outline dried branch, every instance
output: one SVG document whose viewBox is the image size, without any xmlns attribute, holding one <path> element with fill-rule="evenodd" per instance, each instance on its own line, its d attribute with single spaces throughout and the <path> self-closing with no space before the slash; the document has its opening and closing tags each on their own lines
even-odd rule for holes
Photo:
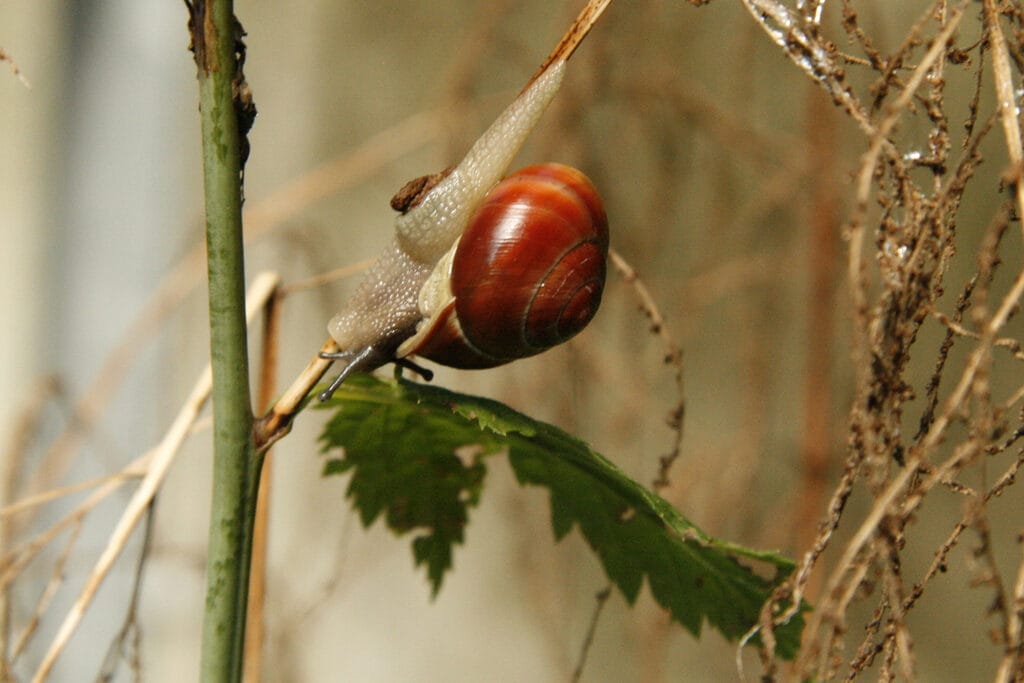
<svg viewBox="0 0 1024 683">
<path fill-rule="evenodd" d="M 9 66 L 13 74 L 22 84 L 27 89 L 31 89 L 31 85 L 20 69 L 13 57 L 2 48 L 0 48 L 0 62 L 6 62 Z"/>
<path fill-rule="evenodd" d="M 632 288 L 639 302 L 639 306 L 650 321 L 650 330 L 660 338 L 664 351 L 664 363 L 672 369 L 678 400 L 669 412 L 667 423 L 673 433 L 672 446 L 668 453 L 660 457 L 658 473 L 652 485 L 655 491 L 660 491 L 670 485 L 669 474 L 672 466 L 679 456 L 683 440 L 685 409 L 685 396 L 682 357 L 682 350 L 666 327 L 665 322 L 655 300 L 632 266 L 615 249 L 609 249 L 609 259 L 612 265 L 622 276 L 626 284 Z"/>
<path fill-rule="evenodd" d="M 1024 184 L 1021 180 L 1022 166 L 1024 159 L 1018 113 L 1018 107 L 1010 67 L 1010 61 L 1005 39 L 999 24 L 997 9 L 994 0 L 984 0 L 984 10 L 985 28 L 988 33 L 988 40 L 992 54 L 992 64 L 999 110 L 1006 140 L 1007 151 L 1011 164 L 1012 180 L 1017 204 L 1018 216 L 1024 216 Z"/>
</svg>

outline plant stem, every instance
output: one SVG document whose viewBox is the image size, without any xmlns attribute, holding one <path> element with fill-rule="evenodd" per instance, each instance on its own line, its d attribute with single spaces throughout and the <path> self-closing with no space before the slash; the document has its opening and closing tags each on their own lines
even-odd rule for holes
<svg viewBox="0 0 1024 683">
<path fill-rule="evenodd" d="M 201 681 L 239 681 L 241 674 L 253 522 L 260 465 L 253 443 L 244 298 L 244 260 L 241 212 L 241 139 L 233 94 L 241 72 L 236 42 L 241 32 L 234 18 L 231 0 L 195 0 L 190 4 L 193 47 L 198 67 L 205 191 L 214 432 L 213 485 L 208 554 L 206 599 L 201 660 Z"/>
</svg>

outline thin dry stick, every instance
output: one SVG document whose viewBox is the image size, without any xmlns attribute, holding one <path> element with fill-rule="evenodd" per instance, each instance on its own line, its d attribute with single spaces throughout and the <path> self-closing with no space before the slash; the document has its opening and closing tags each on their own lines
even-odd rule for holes
<svg viewBox="0 0 1024 683">
<path fill-rule="evenodd" d="M 0 565 L 3 569 L 0 579 L 0 587 L 7 587 L 39 553 L 46 546 L 67 529 L 77 524 L 95 507 L 120 487 L 125 479 L 114 479 L 96 490 L 81 503 L 52 525 L 45 531 L 37 535 L 21 547 L 12 550 L 4 556 Z"/>
<path fill-rule="evenodd" d="M 919 448 L 914 450 L 899 473 L 875 501 L 871 509 L 847 545 L 842 556 L 830 577 L 825 590 L 826 595 L 835 595 L 843 583 L 847 573 L 856 565 L 856 560 L 865 546 L 875 535 L 884 516 L 891 513 L 897 497 L 902 494 L 907 483 L 918 474 L 918 467 L 922 462 L 926 448 Z M 936 469 L 918 486 L 913 495 L 900 509 L 900 516 L 906 518 L 918 505 L 927 491 L 946 477 L 972 455 L 974 448 L 968 444 L 956 450 L 953 456 Z M 807 627 L 807 634 L 817 633 L 827 610 L 819 609 Z M 943 410 L 943 431 L 950 414 Z M 938 440 L 938 434 L 933 437 L 934 425 L 928 436 Z M 925 442 L 932 440 L 926 437 Z"/>
<path fill-rule="evenodd" d="M 847 546 L 844 554 L 830 578 L 825 590 L 825 595 L 835 595 L 840 592 L 844 585 L 849 589 L 858 586 L 859 582 L 849 581 L 844 584 L 843 580 L 849 572 L 861 564 L 856 561 L 863 547 L 874 535 L 877 531 L 879 521 L 890 510 L 890 506 L 898 495 L 902 493 L 903 487 L 916 472 L 915 463 L 908 462 L 897 477 L 876 501 L 854 536 Z M 809 636 L 819 630 L 822 620 L 827 616 L 824 609 L 819 609 L 805 631 Z M 829 614 L 844 614 L 843 607 L 835 610 L 828 610 Z"/>
<path fill-rule="evenodd" d="M 763 633 L 762 638 L 767 642 L 767 634 L 775 626 L 787 623 L 797 614 L 807 587 L 817 562 L 828 546 L 838 526 L 847 502 L 852 492 L 857 473 L 859 462 L 848 461 L 844 472 L 830 499 L 824 522 L 821 526 L 813 545 L 805 554 L 798 568 L 793 574 L 791 580 L 779 585 L 773 592 L 771 598 L 762 606 L 759 623 L 752 627 L 738 642 L 736 653 L 737 666 L 742 676 L 742 650 L 756 634 Z M 774 613 L 775 606 L 786 600 L 790 601 L 790 606 L 780 616 Z M 774 658 L 774 651 L 763 647 L 764 651 Z M 809 628 L 805 628 L 805 634 L 813 633 Z M 766 664 L 774 663 L 773 659 Z"/>
<path fill-rule="evenodd" d="M 1012 165 L 1013 181 L 1019 216 L 1024 214 L 1024 185 L 1021 181 L 1022 163 L 1024 155 L 1018 118 L 1018 108 L 1016 102 L 1008 52 L 1005 39 L 1000 27 L 994 0 L 984 0 L 985 27 L 989 34 L 989 44 L 992 54 L 992 66 L 1000 114 L 1006 139 L 1007 151 Z"/>
<path fill-rule="evenodd" d="M 573 673 L 571 680 L 573 683 L 577 683 L 581 679 L 584 667 L 596 633 L 596 628 L 601 614 L 611 594 L 612 590 L 610 584 L 596 594 L 596 602 L 590 623 L 582 646 L 577 665 Z"/>
<path fill-rule="evenodd" d="M 114 678 L 120 662 L 127 659 L 135 681 L 141 681 L 141 629 L 138 618 L 138 610 L 141 599 L 144 575 L 152 545 L 155 509 L 155 501 L 149 505 L 144 530 L 144 536 L 141 549 L 137 557 L 131 598 L 121 629 L 111 642 L 97 678 L 97 683 L 104 683 Z M 131 649 L 125 653 L 126 647 Z"/>
<path fill-rule="evenodd" d="M 1022 553 L 1011 601 L 1008 607 L 1009 618 L 1006 626 L 1005 641 L 1005 652 L 994 680 L 998 683 L 1009 683 L 1014 680 L 1019 680 L 1019 676 L 1024 672 L 1024 638 L 1022 638 L 1022 622 L 1024 622 L 1024 531 L 1018 534 L 1018 540 Z"/>
<path fill-rule="evenodd" d="M 910 595 L 905 599 L 904 611 L 908 611 L 924 592 L 924 588 L 936 575 L 945 570 L 947 559 L 951 551 L 957 544 L 964 530 L 968 528 L 966 516 L 956 524 L 948 537 L 934 554 L 933 559 L 923 577 L 914 587 Z"/>
<path fill-rule="evenodd" d="M 77 540 L 82 528 L 82 518 L 78 518 L 75 522 L 72 530 L 59 557 L 54 562 L 50 577 L 38 601 L 31 617 L 19 635 L 12 649 L 9 662 L 13 664 L 22 654 L 36 631 L 43 616 L 64 580 L 65 567 Z"/>
<path fill-rule="evenodd" d="M 888 108 L 888 113 L 874 133 L 871 146 L 865 155 L 856 182 L 856 197 L 859 206 L 866 207 L 870 196 L 870 192 L 878 160 L 884 146 L 889 145 L 888 136 L 899 121 L 900 117 L 913 100 L 917 90 L 924 81 L 934 64 L 943 56 L 954 33 L 959 24 L 969 0 L 964 0 L 955 8 L 943 29 L 935 38 L 931 47 L 919 63 L 901 94 Z"/>
<path fill-rule="evenodd" d="M 609 5 L 612 0 L 589 0 L 586 5 L 535 74 L 531 78 L 524 87 L 524 91 L 552 64 L 558 61 L 567 61 L 593 27 Z"/>
<path fill-rule="evenodd" d="M 75 454 L 105 411 L 117 388 L 121 386 L 129 368 L 165 318 L 176 309 L 195 284 L 203 279 L 199 276 L 205 266 L 203 251 L 193 251 L 176 265 L 164 278 L 139 315 L 131 324 L 108 355 L 92 383 L 75 402 L 69 424 L 39 460 L 39 467 L 25 488 L 30 494 L 53 487 L 53 482 L 61 480 L 69 468 Z"/>
<path fill-rule="evenodd" d="M 257 449 L 266 449 L 289 432 L 292 419 L 310 392 L 331 366 L 332 360 L 322 358 L 320 354 L 333 354 L 340 350 L 334 339 L 328 339 L 321 347 L 318 354 L 312 359 L 265 416 L 256 421 L 254 428 Z"/>
<path fill-rule="evenodd" d="M 56 489 L 27 498 L 0 510 L 0 517 L 16 514 L 39 506 L 49 501 L 78 491 L 97 488 L 95 492 L 45 531 L 38 534 L 24 545 L 0 556 L 0 566 L 4 571 L 0 578 L 0 586 L 7 586 L 42 549 L 67 528 L 77 525 L 93 508 L 112 494 L 125 482 L 143 477 L 146 472 L 153 454 L 152 449 L 137 458 L 115 474 Z"/>
<path fill-rule="evenodd" d="M 877 654 L 877 650 L 871 641 L 877 634 L 889 605 L 884 598 L 877 607 L 871 619 L 865 626 L 865 637 L 861 647 L 850 663 L 850 672 L 846 681 L 851 681 L 862 668 L 868 665 L 871 658 Z M 843 615 L 859 590 L 869 567 L 869 563 L 865 561 L 860 563 L 845 586 L 845 591 L 836 601 L 837 607 L 834 611 L 834 615 Z M 829 647 L 822 648 L 816 642 L 814 647 L 819 647 L 818 675 L 834 678 L 834 672 L 838 666 L 839 658 Z M 843 629 L 838 617 L 832 617 L 834 632 Z M 805 658 L 805 652 L 812 651 L 807 654 L 814 654 L 810 645 L 800 655 Z M 824 673 L 828 669 L 828 674 Z"/>
<path fill-rule="evenodd" d="M 943 325 L 948 328 L 951 332 L 959 336 L 976 340 L 980 340 L 981 335 L 973 331 L 966 328 L 941 312 L 933 311 L 932 315 Z M 1008 349 L 1013 356 L 1020 360 L 1024 360 L 1024 350 L 1018 340 L 1010 338 L 1000 338 L 992 340 L 993 347 L 999 347 Z M 1010 400 L 1004 407 L 1012 406 L 1015 401 Z"/>
<path fill-rule="evenodd" d="M 14 424 L 9 443 L 5 445 L 5 451 L 0 454 L 0 506 L 7 506 L 14 497 L 15 488 L 24 462 L 24 454 L 40 423 L 45 406 L 49 404 L 52 397 L 60 392 L 60 385 L 54 377 L 48 377 L 37 383 L 36 389 L 27 392 L 28 400 L 21 410 Z M 0 681 L 14 676 L 8 670 L 8 650 L 11 634 L 11 605 L 8 593 L 9 585 L 4 585 L 0 590 Z M 12 525 L 5 516 L 0 515 L 0 557 L 5 556 L 14 535 Z"/>
<path fill-rule="evenodd" d="M 900 672 L 905 680 L 912 681 L 917 679 L 910 635 L 905 619 L 903 582 L 897 566 L 890 564 L 886 569 L 886 600 L 891 602 L 891 612 L 892 616 L 890 620 L 891 634 L 887 636 L 886 647 L 890 649 L 890 658 L 895 659 L 899 666 Z"/>
<path fill-rule="evenodd" d="M 970 525 L 973 510 L 968 510 L 960 521 L 956 524 L 948 537 L 936 552 L 928 569 L 920 581 L 914 585 L 913 589 L 904 602 L 904 612 L 908 611 L 923 594 L 927 584 L 945 568 L 948 556 L 962 534 Z M 1013 483 L 1018 470 L 1024 462 L 1024 450 L 1018 457 L 985 494 L 982 499 L 982 504 L 986 504 L 994 497 L 1000 495 L 1005 488 Z M 1020 639 L 1020 610 L 1024 608 L 1019 598 L 1022 578 L 1019 574 L 1014 591 L 1019 595 L 1016 599 L 1018 604 L 1016 613 L 1011 612 L 1007 626 L 1008 641 L 1012 642 L 1014 637 Z M 1024 572 L 1024 568 L 1018 571 Z"/>
<path fill-rule="evenodd" d="M 859 591 L 870 566 L 869 562 L 861 561 L 852 569 L 850 579 L 844 587 L 836 603 L 837 606 L 830 617 L 833 622 L 833 631 L 838 633 L 845 630 L 840 615 L 845 615 L 850 605 Z M 834 678 L 834 674 L 840 660 L 835 651 L 828 646 L 821 649 L 819 660 L 818 674 L 822 680 L 830 680 Z M 880 607 L 878 617 L 880 621 L 885 607 Z"/>
<path fill-rule="evenodd" d="M 990 519 L 983 501 L 974 496 L 968 503 L 970 523 L 979 540 L 978 546 L 973 549 L 972 555 L 977 564 L 975 577 L 972 583 L 976 586 L 988 586 L 994 594 L 989 614 L 1000 616 L 1003 622 L 1003 644 L 1007 651 L 1013 649 L 1011 645 L 1012 619 L 1015 611 L 1012 597 L 1007 593 L 1006 584 L 999 569 L 993 546 Z"/>
<path fill-rule="evenodd" d="M 272 475 L 271 454 L 270 450 L 265 455 L 258 493 L 254 524 L 252 554 L 242 676 L 244 683 L 259 683 L 261 678 L 262 650 L 264 635 L 264 612 L 271 484 Z M 275 295 L 268 299 L 264 312 L 263 341 L 257 404 L 263 410 L 270 406 L 276 389 L 277 352 L 279 335 L 281 296 Z"/>
<path fill-rule="evenodd" d="M 14 59 L 2 48 L 0 48 L 0 62 L 6 62 L 9 66 L 14 74 L 26 89 L 31 89 L 31 85 L 27 79 L 23 74 Z"/>
<path fill-rule="evenodd" d="M 854 215 L 850 223 L 848 242 L 848 279 L 850 284 L 853 308 L 858 320 L 863 320 L 867 310 L 867 298 L 863 259 L 865 232 L 863 221 L 870 197 L 871 184 L 881 152 L 885 150 L 890 159 L 899 159 L 899 154 L 895 155 L 888 136 L 933 66 L 945 52 L 946 47 L 962 17 L 969 0 L 963 0 L 954 12 L 945 28 L 935 39 L 930 49 L 916 69 L 901 94 L 888 108 L 888 114 L 877 129 L 872 128 L 870 149 L 863 155 L 861 167 L 855 182 L 856 189 Z M 865 371 L 870 367 L 866 350 L 866 328 L 858 326 L 854 346 L 854 360 L 857 366 Z M 859 386 L 866 386 L 867 379 L 863 377 L 858 379 Z"/>
<path fill-rule="evenodd" d="M 803 22 L 792 14 L 788 8 L 774 0 L 741 0 L 751 15 L 769 36 L 800 69 L 823 87 L 837 103 L 841 105 L 867 135 L 872 136 L 877 134 L 876 129 L 862 106 L 842 83 L 842 70 L 835 65 L 829 49 L 812 34 L 806 31 Z"/>
<path fill-rule="evenodd" d="M 147 463 L 143 457 L 134 461 L 121 471 L 112 475 L 108 475 L 45 491 L 38 494 L 21 499 L 0 509 L 0 517 L 8 517 L 80 491 L 91 489 L 113 481 L 119 483 L 127 479 L 138 478 L 144 475 Z"/>
<path fill-rule="evenodd" d="M 94 596 L 137 524 L 147 509 L 198 414 L 208 398 L 212 384 L 211 370 L 208 366 L 201 374 L 188 398 L 160 444 L 156 447 L 150 467 L 109 538 L 107 545 L 86 581 L 78 598 L 67 615 L 33 678 L 34 683 L 42 683 L 79 624 Z M 257 277 L 246 295 L 246 318 L 251 321 L 280 283 L 279 275 L 273 273 L 263 273 Z"/>
<path fill-rule="evenodd" d="M 24 402 L 14 423 L 10 439 L 0 456 L 0 507 L 7 506 L 14 498 L 16 485 L 21 475 L 25 452 L 34 438 L 42 420 L 44 410 L 56 396 L 60 395 L 62 391 L 59 381 L 54 377 L 45 377 L 25 393 L 27 398 Z M 2 552 L 7 533 L 6 527 L 0 527 L 0 552 Z"/>
<path fill-rule="evenodd" d="M 640 280 L 635 270 L 615 249 L 609 249 L 609 259 L 612 265 L 622 276 L 625 282 L 630 285 L 639 301 L 640 308 L 650 320 L 650 329 L 661 339 L 664 349 L 664 362 L 673 367 L 678 400 L 669 413 L 668 424 L 673 433 L 672 447 L 669 453 L 660 458 L 658 473 L 653 483 L 654 491 L 660 491 L 670 485 L 669 474 L 672 466 L 679 456 L 683 439 L 685 408 L 685 397 L 682 360 L 682 349 L 668 330 L 656 302 L 644 283 Z"/>
<path fill-rule="evenodd" d="M 918 462 L 923 458 L 923 452 L 932 448 L 940 441 L 953 415 L 959 408 L 968 392 L 982 362 L 998 332 L 1006 322 L 1011 312 L 1017 307 L 1024 292 L 1024 269 L 1018 273 L 1011 288 L 1004 297 L 997 311 L 984 327 L 978 344 L 967 360 L 966 368 L 953 392 L 947 399 L 940 414 L 933 423 L 920 444 Z"/>
<path fill-rule="evenodd" d="M 1002 494 L 1004 490 L 1015 483 L 1018 472 L 1024 465 L 1024 451 L 1019 453 L 1017 458 L 1000 477 L 986 493 L 985 498 L 986 501 L 994 497 Z"/>
</svg>

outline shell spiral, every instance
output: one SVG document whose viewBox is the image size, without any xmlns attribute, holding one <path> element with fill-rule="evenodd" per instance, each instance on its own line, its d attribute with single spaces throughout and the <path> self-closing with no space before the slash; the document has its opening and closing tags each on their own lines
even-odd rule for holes
<svg viewBox="0 0 1024 683">
<path fill-rule="evenodd" d="M 448 318 L 444 325 L 438 325 L 414 353 L 446 365 L 465 368 L 490 367 L 541 352 L 574 336 L 588 324 L 598 309 L 604 285 L 609 238 L 607 218 L 595 186 L 581 171 L 559 164 L 549 163 L 526 167 L 497 183 L 474 213 L 460 239 L 452 261 L 450 286 L 454 302 L 444 314 Z"/>
</svg>

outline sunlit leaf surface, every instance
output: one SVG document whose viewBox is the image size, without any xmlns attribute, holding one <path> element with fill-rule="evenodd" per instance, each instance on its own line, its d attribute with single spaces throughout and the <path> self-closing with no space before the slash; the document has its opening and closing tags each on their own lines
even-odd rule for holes
<svg viewBox="0 0 1024 683">
<path fill-rule="evenodd" d="M 452 563 L 452 546 L 463 542 L 470 509 L 479 503 L 486 472 L 485 458 L 506 451 L 519 483 L 546 487 L 550 495 L 552 526 L 558 540 L 577 526 L 601 561 L 606 573 L 630 603 L 635 601 L 645 577 L 656 600 L 681 624 L 697 636 L 705 620 L 731 640 L 743 635 L 757 621 L 759 609 L 776 583 L 794 569 L 791 561 L 775 554 L 746 549 L 708 537 L 662 498 L 630 479 L 610 461 L 560 429 L 531 419 L 495 401 L 405 381 L 382 381 L 365 375 L 350 379 L 324 407 L 334 411 L 320 439 L 327 455 L 325 474 L 351 474 L 347 493 L 367 527 L 383 514 L 388 527 L 399 534 L 414 532 L 413 549 L 416 565 L 425 565 L 435 595 Z M 795 652 L 802 620 L 795 619 L 777 633 L 779 654 L 789 657 Z"/>
</svg>

